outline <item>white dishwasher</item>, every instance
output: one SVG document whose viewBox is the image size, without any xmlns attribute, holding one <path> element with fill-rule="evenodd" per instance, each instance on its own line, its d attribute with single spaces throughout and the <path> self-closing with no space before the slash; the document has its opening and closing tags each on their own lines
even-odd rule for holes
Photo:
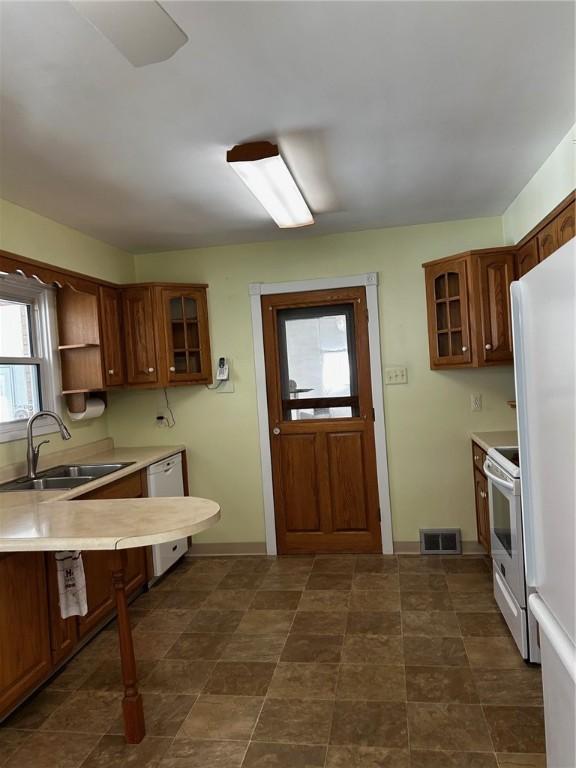
<svg viewBox="0 0 576 768">
<path fill-rule="evenodd" d="M 147 472 L 148 497 L 176 497 L 184 495 L 184 491 L 182 471 L 182 458 L 180 452 L 148 467 Z M 158 578 L 180 558 L 188 551 L 188 538 L 178 540 L 153 546 L 154 578 Z"/>
</svg>

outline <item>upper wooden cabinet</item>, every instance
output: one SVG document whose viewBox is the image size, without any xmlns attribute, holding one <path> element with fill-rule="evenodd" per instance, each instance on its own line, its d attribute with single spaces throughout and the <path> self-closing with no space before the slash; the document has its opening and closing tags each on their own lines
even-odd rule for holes
<svg viewBox="0 0 576 768">
<path fill-rule="evenodd" d="M 470 321 L 469 317 L 468 274 L 469 265 L 466 258 L 462 257 L 432 264 L 426 268 L 426 284 L 431 367 L 470 365 L 472 361 L 470 338 Z"/>
<path fill-rule="evenodd" d="M 127 365 L 127 381 L 129 385 L 147 387 L 200 383 L 210 384 L 212 380 L 206 290 L 206 286 L 186 285 L 154 284 L 128 287 L 123 290 L 126 359 Z"/>
<path fill-rule="evenodd" d="M 536 238 L 538 245 L 539 257 L 539 261 L 543 260 L 553 253 L 559 246 L 556 220 L 553 220 L 537 234 Z"/>
<path fill-rule="evenodd" d="M 107 387 L 114 387 L 123 385 L 125 381 L 123 348 L 122 341 L 122 299 L 120 290 L 109 286 L 99 286 L 99 298 L 102 338 L 102 354 L 104 373 L 104 379 Z"/>
<path fill-rule="evenodd" d="M 517 270 L 519 278 L 543 261 L 563 245 L 575 236 L 575 223 L 576 205 L 573 193 L 555 209 L 533 230 L 521 241 L 517 250 Z"/>
<path fill-rule="evenodd" d="M 517 270 L 518 278 L 520 278 L 539 263 L 538 252 L 538 240 L 534 237 L 518 249 L 516 256 L 517 256 Z"/>
<path fill-rule="evenodd" d="M 454 367 L 475 367 L 509 363 L 513 360 L 510 315 L 509 287 L 514 277 L 514 251 L 508 247 L 488 250 L 472 251 L 424 264 L 427 302 L 430 362 L 432 369 Z"/>
<path fill-rule="evenodd" d="M 558 247 L 560 247 L 574 237 L 576 232 L 575 222 L 576 206 L 573 204 L 569 205 L 557 216 L 556 221 L 557 237 Z"/>
<path fill-rule="evenodd" d="M 476 260 L 478 280 L 478 297 L 480 304 L 480 330 L 478 342 L 478 356 L 482 359 L 480 364 L 503 363 L 512 362 L 513 356 L 509 291 L 511 282 L 515 279 L 514 253 L 509 250 L 477 254 Z"/>
<path fill-rule="evenodd" d="M 61 359 L 63 392 L 67 397 L 69 410 L 82 411 L 89 394 L 123 386 L 152 388 L 186 384 L 209 384 L 212 380 L 206 285 L 152 284 L 131 285 L 123 287 L 85 282 L 78 285 L 65 284 L 58 289 L 59 348 Z"/>
<path fill-rule="evenodd" d="M 153 289 L 149 286 L 134 286 L 123 290 L 123 302 L 127 383 L 131 385 L 158 386 L 159 381 L 158 358 L 156 342 L 156 322 Z"/>
<path fill-rule="evenodd" d="M 170 288 L 161 288 L 158 295 L 159 311 L 163 328 L 166 374 L 170 383 L 179 383 L 206 382 L 211 378 L 210 370 L 211 366 L 206 296 L 206 291 L 202 288 L 192 288 L 185 290 Z"/>
</svg>

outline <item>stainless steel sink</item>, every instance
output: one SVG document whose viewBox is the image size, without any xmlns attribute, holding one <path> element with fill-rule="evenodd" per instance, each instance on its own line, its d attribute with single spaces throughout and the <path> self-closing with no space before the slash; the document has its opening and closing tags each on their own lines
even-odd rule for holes
<svg viewBox="0 0 576 768">
<path fill-rule="evenodd" d="M 0 486 L 0 492 L 34 490 L 49 490 L 70 489 L 89 482 L 95 478 L 89 477 L 76 478 L 68 477 L 43 477 L 34 479 L 23 478 L 4 484 Z"/>
<path fill-rule="evenodd" d="M 98 478 L 119 470 L 133 463 L 132 461 L 127 463 L 99 464 L 86 464 L 60 465 L 38 473 L 38 478 L 87 478 L 91 479 Z"/>
<path fill-rule="evenodd" d="M 96 479 L 112 473 L 130 465 L 135 462 L 126 462 L 128 463 L 59 465 L 39 473 L 36 479 L 31 479 L 24 477 L 0 485 L 0 492 L 24 491 L 29 490 L 63 490 L 75 488 Z"/>
</svg>

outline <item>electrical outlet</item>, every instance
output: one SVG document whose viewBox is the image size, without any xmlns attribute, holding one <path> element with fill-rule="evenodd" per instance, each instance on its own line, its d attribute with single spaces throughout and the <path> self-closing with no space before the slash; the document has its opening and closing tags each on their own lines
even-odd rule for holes
<svg viewBox="0 0 576 768">
<path fill-rule="evenodd" d="M 471 409 L 474 413 L 482 410 L 482 394 L 478 393 L 471 393 Z"/>
<path fill-rule="evenodd" d="M 407 384 L 407 367 L 385 367 L 385 384 L 389 385 L 400 384 Z"/>
</svg>

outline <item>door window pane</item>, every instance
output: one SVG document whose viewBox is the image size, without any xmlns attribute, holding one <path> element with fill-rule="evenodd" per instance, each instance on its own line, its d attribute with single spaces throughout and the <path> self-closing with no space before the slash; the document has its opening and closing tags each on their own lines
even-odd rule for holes
<svg viewBox="0 0 576 768">
<path fill-rule="evenodd" d="M 281 393 L 283 404 L 284 418 L 288 420 L 334 418 L 349 418 L 358 415 L 358 403 L 353 304 L 284 309 L 278 312 L 279 347 L 280 351 Z"/>
</svg>

